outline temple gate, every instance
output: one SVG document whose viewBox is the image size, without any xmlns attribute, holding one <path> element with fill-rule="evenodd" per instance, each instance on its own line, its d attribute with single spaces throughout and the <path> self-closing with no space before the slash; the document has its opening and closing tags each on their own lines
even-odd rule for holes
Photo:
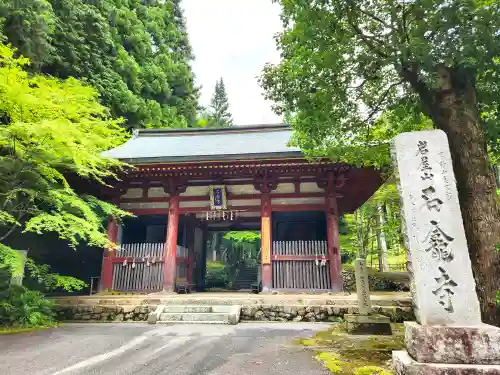
<svg viewBox="0 0 500 375">
<path fill-rule="evenodd" d="M 120 225 L 110 219 L 107 236 L 120 245 L 120 251 L 105 251 L 99 289 L 148 292 L 155 291 L 175 291 L 180 284 L 202 289 L 206 264 L 206 238 L 208 230 L 231 230 L 238 229 L 261 230 L 261 257 L 260 261 L 261 291 L 282 290 L 301 290 L 342 291 L 338 221 L 339 215 L 355 210 L 375 192 L 382 182 L 379 172 L 369 168 L 357 168 L 344 164 L 334 164 L 327 160 L 308 161 L 298 149 L 286 146 L 292 133 L 285 125 L 235 127 L 220 129 L 181 129 L 177 130 L 151 129 L 139 130 L 130 141 L 105 153 L 134 165 L 113 188 L 106 192 L 108 198 L 137 217 Z"/>
</svg>

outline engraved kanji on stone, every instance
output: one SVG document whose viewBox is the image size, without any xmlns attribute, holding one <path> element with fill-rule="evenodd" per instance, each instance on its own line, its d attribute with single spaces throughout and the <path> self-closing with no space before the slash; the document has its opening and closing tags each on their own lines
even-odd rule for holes
<svg viewBox="0 0 500 375">
<path fill-rule="evenodd" d="M 428 153 L 427 145 L 427 141 L 418 141 L 417 145 L 418 147 L 417 156 L 419 155 L 423 155 Z"/>
<path fill-rule="evenodd" d="M 432 257 L 434 259 L 442 260 L 447 262 L 452 261 L 454 257 L 453 252 L 449 245 L 454 241 L 454 238 L 448 235 L 438 226 L 438 222 L 434 220 L 429 221 L 433 227 L 426 236 L 423 242 L 429 244 L 429 247 L 424 250 L 427 252 L 431 251 Z"/>
<path fill-rule="evenodd" d="M 434 176 L 433 173 L 432 173 L 428 171 L 423 171 L 421 175 L 421 179 L 424 180 L 432 180 Z"/>
<path fill-rule="evenodd" d="M 427 207 L 429 210 L 433 210 L 433 209 L 439 212 L 441 209 L 441 205 L 444 203 L 440 198 L 435 196 L 436 191 L 434 187 L 432 186 L 427 187 L 429 188 L 422 189 L 422 197 L 426 202 Z"/>
<path fill-rule="evenodd" d="M 422 156 L 421 159 L 420 168 L 419 166 L 420 171 L 431 170 L 433 170 L 432 169 L 429 162 L 429 158 L 426 156 Z"/>
<path fill-rule="evenodd" d="M 448 274 L 446 270 L 441 267 L 437 267 L 442 275 L 434 279 L 439 285 L 431 292 L 439 298 L 438 303 L 443 306 L 445 310 L 451 313 L 454 311 L 452 302 L 451 298 L 455 293 L 452 289 L 458 285 Z"/>
</svg>

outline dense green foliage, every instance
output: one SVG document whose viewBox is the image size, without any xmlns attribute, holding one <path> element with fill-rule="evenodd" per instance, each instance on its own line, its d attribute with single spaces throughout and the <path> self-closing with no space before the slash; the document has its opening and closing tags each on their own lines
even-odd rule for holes
<svg viewBox="0 0 500 375">
<path fill-rule="evenodd" d="M 225 265 L 223 262 L 219 262 L 207 261 L 206 273 L 205 277 L 205 281 L 208 288 L 219 288 L 226 289 L 229 285 L 230 280 L 228 271 L 225 267 Z"/>
<path fill-rule="evenodd" d="M 31 291 L 24 287 L 14 285 L 4 290 L 0 290 L 0 326 L 11 326 L 30 327 L 50 325 L 54 323 L 54 319 L 53 302 L 44 298 L 40 292 L 36 291 Z"/>
<path fill-rule="evenodd" d="M 15 58 L 13 49 L 0 44 L 0 154 L 0 262 L 0 269 L 15 277 L 23 274 L 22 255 L 10 246 L 12 234 L 29 232 L 40 234 L 52 232 L 73 247 L 80 243 L 101 247 L 114 247 L 107 237 L 104 223 L 107 217 L 121 218 L 130 214 L 92 196 L 77 193 L 73 186 L 78 180 L 102 183 L 107 179 L 115 177 L 122 165 L 117 161 L 103 158 L 100 153 L 126 140 L 125 130 L 120 126 L 120 122 L 109 117 L 107 109 L 98 103 L 98 96 L 94 89 L 72 78 L 61 80 L 40 75 L 30 75 L 25 71 L 30 61 L 23 57 Z M 19 324 L 45 324 L 48 306 L 37 293 L 15 287 L 5 289 L 6 299 L 2 301 L 3 313 L 14 317 Z M 85 283 L 73 278 L 51 273 L 47 266 L 38 266 L 28 259 L 26 269 L 28 276 L 38 282 L 43 290 L 64 289 L 69 291 L 81 289 Z M 33 307 L 34 311 L 17 311 L 24 303 Z"/>
<path fill-rule="evenodd" d="M 260 239 L 260 234 L 259 232 L 247 231 L 231 231 L 224 234 L 224 239 L 229 240 L 230 240 L 234 243 L 244 244 L 243 243 L 251 244 L 255 245 Z"/>
<path fill-rule="evenodd" d="M 294 0 L 280 0 L 284 30 L 277 38 L 282 57 L 281 64 L 266 66 L 261 82 L 278 113 L 287 113 L 295 131 L 295 141 L 310 155 L 327 155 L 357 164 L 385 165 L 389 163 L 387 141 L 400 132 L 431 127 L 429 109 L 422 103 L 418 89 L 427 90 L 430 96 L 439 83 L 440 67 L 454 69 L 465 77 L 470 73 L 477 79 L 478 103 L 481 120 L 492 155 L 500 155 L 499 98 L 498 76 L 500 72 L 500 37 L 496 31 L 500 28 L 500 4 L 496 1 L 439 1 L 421 0 L 409 2 L 387 0 L 366 1 L 361 3 L 344 0 L 306 2 Z"/>
<path fill-rule="evenodd" d="M 401 223 L 399 194 L 395 185 L 390 183 L 386 183 L 366 202 L 357 210 L 352 214 L 347 214 L 343 217 L 346 227 L 345 233 L 340 235 L 340 245 L 342 252 L 349 254 L 351 260 L 357 256 L 373 259 L 382 256 L 386 258 L 404 258 L 404 252 Z M 387 250 L 387 254 L 383 254 L 380 241 L 381 234 L 385 238 Z"/>
<path fill-rule="evenodd" d="M 120 217 L 127 214 L 112 205 L 90 196 L 76 194 L 65 175 L 72 174 L 81 178 L 99 181 L 116 175 L 113 169 L 121 166 L 118 161 L 103 158 L 99 153 L 124 141 L 125 135 L 119 122 L 108 117 L 106 109 L 97 103 L 97 94 L 92 88 L 83 85 L 73 78 L 63 81 L 42 76 L 30 76 L 23 69 L 28 63 L 27 58 L 13 58 L 13 50 L 0 45 L 0 111 L 3 125 L 0 129 L 0 209 L 1 217 L 0 242 L 6 240 L 11 233 L 16 230 L 38 233 L 55 232 L 72 246 L 82 241 L 97 246 L 109 246 L 103 226 L 103 217 Z"/>
<path fill-rule="evenodd" d="M 5 267 L 0 267 L 0 326 L 17 326 L 26 327 L 41 326 L 53 323 L 53 304 L 49 301 L 43 298 L 39 291 L 31 291 L 21 286 L 15 285 L 10 285 L 11 278 L 11 274 Z M 0 265 L 2 264 L 1 253 L 0 251 Z"/>
<path fill-rule="evenodd" d="M 193 58 L 180 5 L 180 0 L 149 0 L 145 1 L 111 0 L 88 1 L 80 0 L 26 0 L 22 1 L 0 0 L 0 41 L 8 42 L 19 49 L 21 53 L 32 61 L 30 71 L 45 73 L 62 78 L 75 77 L 87 80 L 99 92 L 103 104 L 110 108 L 112 115 L 125 117 L 127 127 L 184 127 L 190 125 L 195 119 L 198 95 L 193 83 L 193 75 L 189 64 Z"/>
</svg>

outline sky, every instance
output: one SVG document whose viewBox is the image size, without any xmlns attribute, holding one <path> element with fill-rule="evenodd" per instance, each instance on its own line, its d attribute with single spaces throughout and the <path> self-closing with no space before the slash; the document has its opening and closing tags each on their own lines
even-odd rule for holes
<svg viewBox="0 0 500 375">
<path fill-rule="evenodd" d="M 279 62 L 279 56 L 273 36 L 282 29 L 279 16 L 280 6 L 268 0 L 182 0 L 190 42 L 195 56 L 193 67 L 197 86 L 202 86 L 200 104 L 208 107 L 217 80 L 222 77 L 226 86 L 230 107 L 235 125 L 265 124 L 282 123 L 281 118 L 273 113 L 270 102 L 265 100 L 257 78 L 261 73 L 266 62 L 275 63 Z"/>
</svg>

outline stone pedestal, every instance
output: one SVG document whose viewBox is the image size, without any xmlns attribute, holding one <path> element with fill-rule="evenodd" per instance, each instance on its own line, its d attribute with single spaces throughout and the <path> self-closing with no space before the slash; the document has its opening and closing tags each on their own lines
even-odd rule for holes
<svg viewBox="0 0 500 375">
<path fill-rule="evenodd" d="M 361 315 L 355 314 L 347 314 L 343 316 L 346 323 L 346 329 L 349 334 L 364 335 L 392 335 L 392 331 L 390 323 L 390 318 L 386 316 L 378 314 Z"/>
<path fill-rule="evenodd" d="M 484 324 L 480 324 L 475 326 L 421 325 L 415 322 L 405 322 L 405 341 L 407 351 L 401 351 L 393 352 L 393 358 L 396 374 L 401 375 L 418 375 L 422 374 L 437 375 L 446 375 L 450 374 L 457 375 L 469 375 L 482 374 L 486 375 L 500 374 L 500 328 Z"/>
<path fill-rule="evenodd" d="M 419 362 L 434 363 L 461 364 L 495 364 L 500 365 L 500 328 L 485 324 L 467 327 L 461 326 L 424 326 L 414 322 L 405 322 L 405 337 L 406 347 L 409 355 Z"/>
<path fill-rule="evenodd" d="M 416 361 L 405 351 L 395 351 L 393 354 L 393 360 L 395 372 L 396 375 L 500 375 L 500 367 L 497 365 L 453 364 L 422 363 Z"/>
</svg>

